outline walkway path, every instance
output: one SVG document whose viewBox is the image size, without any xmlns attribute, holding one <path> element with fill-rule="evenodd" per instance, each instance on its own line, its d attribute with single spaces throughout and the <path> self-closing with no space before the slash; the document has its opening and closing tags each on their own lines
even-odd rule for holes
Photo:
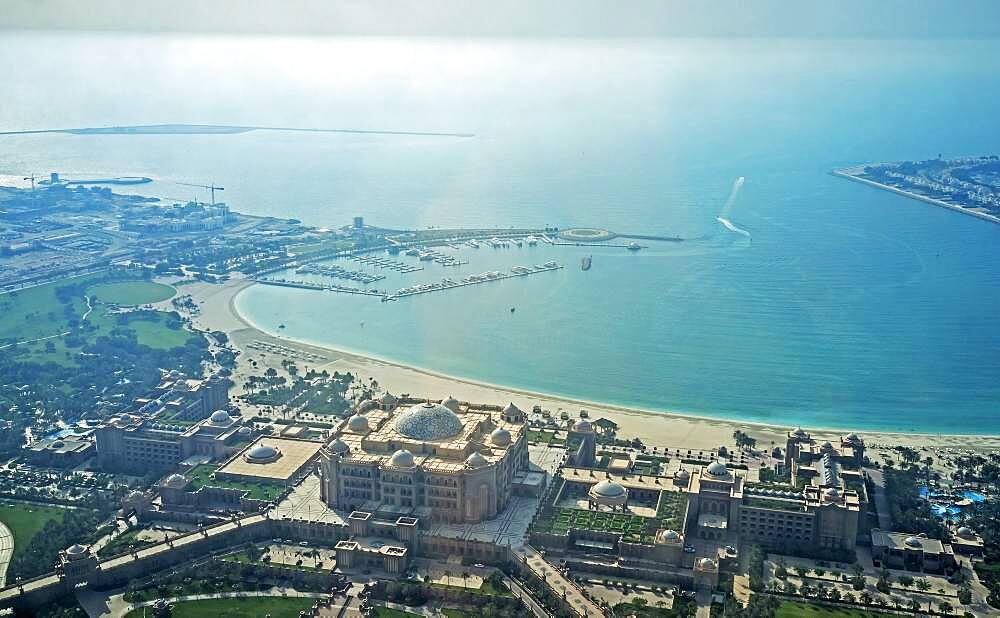
<svg viewBox="0 0 1000 618">
<path fill-rule="evenodd" d="M 133 609 L 152 606 L 156 600 L 146 601 L 133 604 L 126 601 L 122 598 L 122 594 L 116 594 L 106 599 L 100 594 L 100 600 L 89 595 L 77 594 L 78 600 L 87 612 L 88 616 L 104 618 L 120 618 Z M 293 597 L 323 599 L 328 598 L 330 594 L 307 592 L 300 592 L 293 589 L 276 587 L 265 591 L 252 591 L 200 594 L 171 597 L 164 599 L 169 603 L 200 600 L 232 598 L 274 597 Z"/>
<path fill-rule="evenodd" d="M 14 543 L 13 535 L 9 528 L 0 521 L 0 587 L 4 586 L 6 582 L 6 575 L 9 564 L 12 558 Z"/>
<path fill-rule="evenodd" d="M 550 564 L 529 544 L 520 549 L 514 550 L 515 555 L 521 558 L 534 574 L 547 583 L 556 594 L 564 597 L 573 611 L 582 616 L 599 617 L 604 615 L 601 609 L 584 595 L 578 587 L 565 578 L 561 572 Z"/>
<path fill-rule="evenodd" d="M 879 528 L 883 530 L 892 530 L 892 521 L 889 503 L 885 491 L 885 480 L 882 471 L 874 468 L 864 468 L 865 474 L 871 479 L 874 490 L 874 499 L 877 510 Z"/>
</svg>

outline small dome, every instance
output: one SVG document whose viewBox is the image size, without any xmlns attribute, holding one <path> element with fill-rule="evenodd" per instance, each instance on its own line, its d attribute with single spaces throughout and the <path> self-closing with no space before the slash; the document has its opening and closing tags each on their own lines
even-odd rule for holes
<svg viewBox="0 0 1000 618">
<path fill-rule="evenodd" d="M 389 466 L 397 468 L 412 468 L 416 466 L 413 454 L 409 451 L 405 449 L 399 449 L 390 458 L 388 462 Z"/>
<path fill-rule="evenodd" d="M 910 536 L 905 539 L 904 544 L 912 548 L 918 548 L 922 547 L 921 541 L 918 537 L 914 536 Z"/>
<path fill-rule="evenodd" d="M 328 445 L 328 449 L 333 453 L 337 454 L 341 454 L 349 452 L 349 447 L 344 441 L 339 438 L 337 438 Z"/>
<path fill-rule="evenodd" d="M 445 399 L 441 401 L 441 405 L 456 413 L 460 411 L 459 410 L 460 402 L 456 399 L 450 396 Z"/>
<path fill-rule="evenodd" d="M 858 442 L 860 441 L 860 437 L 856 433 L 852 432 L 846 435 L 844 439 L 848 442 Z"/>
<path fill-rule="evenodd" d="M 174 473 L 169 476 L 164 480 L 163 485 L 172 488 L 181 488 L 187 485 L 188 481 L 184 476 L 180 474 Z"/>
<path fill-rule="evenodd" d="M 832 451 L 834 447 L 830 441 L 825 441 L 821 446 L 821 451 L 827 452 L 828 451 Z"/>
<path fill-rule="evenodd" d="M 706 472 L 711 476 L 718 478 L 729 476 L 729 471 L 725 465 L 718 461 L 714 461 L 706 467 Z"/>
<path fill-rule="evenodd" d="M 139 490 L 133 490 L 127 494 L 125 500 L 129 501 L 133 501 L 144 498 L 143 492 Z"/>
<path fill-rule="evenodd" d="M 452 437 L 458 434 L 463 429 L 463 423 L 456 413 L 442 405 L 429 402 L 412 406 L 395 420 L 394 427 L 401 435 L 417 440 L 440 440 Z"/>
<path fill-rule="evenodd" d="M 216 410 L 210 417 L 210 421 L 212 424 L 221 425 L 229 424 L 232 420 L 228 413 L 223 410 Z"/>
<path fill-rule="evenodd" d="M 57 440 L 51 443 L 51 447 L 56 449 L 64 447 L 65 445 L 64 441 L 60 440 Z"/>
<path fill-rule="evenodd" d="M 355 433 L 366 433 L 369 429 L 369 423 L 367 417 L 357 414 L 348 419 L 347 426 L 348 431 Z"/>
<path fill-rule="evenodd" d="M 396 405 L 399 399 L 387 392 L 382 395 L 380 399 L 380 403 L 387 406 L 392 405 Z"/>
<path fill-rule="evenodd" d="M 976 537 L 975 533 L 972 529 L 967 526 L 962 526 L 957 529 L 957 536 L 966 539 L 972 539 Z"/>
<path fill-rule="evenodd" d="M 657 535 L 657 540 L 662 543 L 675 542 L 680 540 L 680 535 L 677 531 L 670 529 L 666 529 L 660 531 Z"/>
<path fill-rule="evenodd" d="M 72 560 L 80 558 L 87 554 L 87 548 L 79 544 L 75 544 L 71 546 L 66 550 L 67 556 Z"/>
<path fill-rule="evenodd" d="M 512 402 L 511 402 L 504 408 L 503 413 L 508 416 L 517 415 L 521 414 L 521 410 Z"/>
<path fill-rule="evenodd" d="M 490 440 L 493 445 L 500 447 L 508 446 L 511 442 L 512 438 L 510 431 L 502 428 L 497 428 L 492 431 L 490 435 Z"/>
<path fill-rule="evenodd" d="M 715 562 L 711 558 L 705 557 L 698 560 L 698 566 L 702 569 L 714 569 L 716 566 Z"/>
<path fill-rule="evenodd" d="M 791 436 L 798 438 L 804 438 L 808 436 L 808 434 L 801 427 L 797 426 L 790 433 Z"/>
<path fill-rule="evenodd" d="M 488 460 L 480 453 L 478 452 L 473 452 L 465 461 L 466 465 L 470 468 L 480 468 L 489 464 Z"/>
<path fill-rule="evenodd" d="M 243 426 L 245 427 L 242 427 L 237 431 L 238 435 L 243 436 L 249 436 L 252 432 L 253 431 L 249 427 Z"/>
<path fill-rule="evenodd" d="M 595 502 L 607 506 L 619 506 L 624 505 L 627 500 L 628 493 L 626 488 L 620 484 L 616 482 L 608 480 L 603 480 L 592 486 L 588 493 L 589 498 Z"/>
<path fill-rule="evenodd" d="M 674 474 L 674 478 L 680 480 L 685 481 L 690 478 L 690 473 L 686 468 L 681 468 L 676 472 Z"/>
<path fill-rule="evenodd" d="M 593 428 L 592 424 L 586 419 L 579 419 L 573 424 L 572 429 L 575 432 L 579 432 L 583 433 L 588 432 L 592 432 Z"/>
<path fill-rule="evenodd" d="M 275 446 L 267 445 L 261 443 L 253 447 L 246 453 L 245 458 L 249 463 L 268 463 L 274 461 L 280 456 L 280 452 Z"/>
</svg>

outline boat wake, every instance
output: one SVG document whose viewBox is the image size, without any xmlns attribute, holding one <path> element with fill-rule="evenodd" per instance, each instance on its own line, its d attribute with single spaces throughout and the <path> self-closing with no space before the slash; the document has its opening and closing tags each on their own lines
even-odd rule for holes
<svg viewBox="0 0 1000 618">
<path fill-rule="evenodd" d="M 732 223 L 729 219 L 720 216 L 715 219 L 720 223 L 726 228 L 731 231 L 744 236 L 751 239 L 751 235 L 748 231 L 738 227 Z"/>
<path fill-rule="evenodd" d="M 745 181 L 745 177 L 739 176 L 734 182 L 729 195 L 725 203 L 720 216 L 722 218 L 728 217 L 732 207 Z"/>
</svg>

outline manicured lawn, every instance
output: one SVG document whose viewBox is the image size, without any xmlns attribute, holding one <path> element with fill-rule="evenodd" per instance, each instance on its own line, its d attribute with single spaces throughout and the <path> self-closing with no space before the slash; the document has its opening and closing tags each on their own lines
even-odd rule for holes
<svg viewBox="0 0 1000 618">
<path fill-rule="evenodd" d="M 210 475 L 216 471 L 217 466 L 206 464 L 202 464 L 189 471 L 187 475 L 192 481 L 192 487 L 196 489 L 203 486 L 211 486 L 246 490 L 250 492 L 249 497 L 261 500 L 275 500 L 285 488 L 280 485 L 264 483 L 241 482 L 237 481 L 212 479 Z"/>
<path fill-rule="evenodd" d="M 87 293 L 98 298 L 101 302 L 109 304 L 116 304 L 120 306 L 134 306 L 159 302 L 173 297 L 176 292 L 172 287 L 162 284 L 149 281 L 123 281 L 119 282 L 103 283 L 88 288 Z"/>
<path fill-rule="evenodd" d="M 287 597 L 252 597 L 246 598 L 211 599 L 192 601 L 184 601 L 173 603 L 172 618 L 260 618 L 268 614 L 274 618 L 298 618 L 299 612 L 312 607 L 315 600 L 310 598 Z M 126 614 L 126 618 L 138 618 L 144 615 L 143 608 L 137 608 Z M 145 615 L 151 615 L 150 608 L 145 608 Z"/>
<path fill-rule="evenodd" d="M 538 528 L 556 534 L 566 534 L 570 528 L 585 529 L 606 532 L 622 533 L 628 540 L 639 541 L 643 535 L 646 528 L 647 518 L 626 513 L 616 513 L 567 508 L 556 508 L 551 520 L 539 521 Z"/>
<path fill-rule="evenodd" d="M 68 329 L 67 321 L 64 317 L 62 305 L 58 301 L 55 294 L 56 288 L 70 283 L 90 280 L 92 276 L 59 281 L 0 295 L 0 340 L 11 338 L 18 340 L 30 339 L 57 334 Z M 73 304 L 81 316 L 86 310 L 84 301 Z"/>
<path fill-rule="evenodd" d="M 781 604 L 775 614 L 775 618 L 862 618 L 890 616 L 887 614 L 855 610 L 796 602 L 786 601 Z"/>
<path fill-rule="evenodd" d="M 421 615 L 390 608 L 379 606 L 375 607 L 374 616 L 377 618 L 407 618 L 416 616 L 418 617 Z"/>
<path fill-rule="evenodd" d="M 19 503 L 0 504 L 0 519 L 11 531 L 14 537 L 14 556 L 26 548 L 30 539 L 43 528 L 48 521 L 61 519 L 67 513 L 67 509 L 32 505 Z"/>
</svg>

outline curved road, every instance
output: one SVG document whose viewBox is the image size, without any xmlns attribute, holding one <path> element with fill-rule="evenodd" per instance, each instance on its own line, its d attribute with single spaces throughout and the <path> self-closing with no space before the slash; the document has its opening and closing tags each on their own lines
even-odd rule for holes
<svg viewBox="0 0 1000 618">
<path fill-rule="evenodd" d="M 8 567 L 12 557 L 14 541 L 12 533 L 6 525 L 0 522 L 0 587 L 4 586 L 6 582 L 6 575 Z"/>
</svg>

